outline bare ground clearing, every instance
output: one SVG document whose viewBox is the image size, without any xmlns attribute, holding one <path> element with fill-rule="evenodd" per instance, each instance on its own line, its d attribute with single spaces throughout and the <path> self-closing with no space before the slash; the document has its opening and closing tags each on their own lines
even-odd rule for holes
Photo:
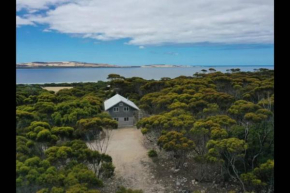
<svg viewBox="0 0 290 193">
<path fill-rule="evenodd" d="M 47 90 L 50 91 L 54 91 L 56 94 L 59 90 L 66 89 L 70 89 L 74 87 L 42 87 L 42 88 Z"/>
</svg>

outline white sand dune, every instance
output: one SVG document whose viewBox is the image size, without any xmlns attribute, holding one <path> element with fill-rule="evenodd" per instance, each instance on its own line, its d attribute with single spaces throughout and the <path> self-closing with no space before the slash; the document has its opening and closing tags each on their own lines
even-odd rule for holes
<svg viewBox="0 0 290 193">
<path fill-rule="evenodd" d="M 44 89 L 50 91 L 54 91 L 56 94 L 59 90 L 66 89 L 70 89 L 74 87 L 41 87 Z"/>
</svg>

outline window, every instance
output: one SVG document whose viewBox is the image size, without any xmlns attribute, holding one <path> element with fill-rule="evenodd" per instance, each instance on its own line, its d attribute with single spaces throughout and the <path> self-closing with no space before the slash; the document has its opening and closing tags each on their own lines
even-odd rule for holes
<svg viewBox="0 0 290 193">
<path fill-rule="evenodd" d="M 114 120 L 118 121 L 118 118 L 114 118 Z"/>
<path fill-rule="evenodd" d="M 119 110 L 119 108 L 118 107 L 114 107 L 113 110 L 114 112 L 118 112 Z"/>
<path fill-rule="evenodd" d="M 119 106 L 123 106 L 123 103 L 119 103 Z"/>
<path fill-rule="evenodd" d="M 126 112 L 129 111 L 129 107 L 124 107 L 124 111 Z"/>
<path fill-rule="evenodd" d="M 130 118 L 126 117 L 125 116 L 124 121 L 129 121 L 129 119 Z"/>
</svg>

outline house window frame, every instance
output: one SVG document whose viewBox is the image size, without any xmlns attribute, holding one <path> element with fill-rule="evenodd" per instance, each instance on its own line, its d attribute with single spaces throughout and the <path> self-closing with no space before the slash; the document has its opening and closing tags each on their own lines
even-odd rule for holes
<svg viewBox="0 0 290 193">
<path fill-rule="evenodd" d="M 129 117 L 124 117 L 124 121 L 129 121 Z"/>
<path fill-rule="evenodd" d="M 119 107 L 113 107 L 113 112 L 119 112 Z"/>
<path fill-rule="evenodd" d="M 116 121 L 119 121 L 118 117 L 114 117 L 115 122 Z"/>
<path fill-rule="evenodd" d="M 123 103 L 121 102 L 120 101 L 119 106 L 123 106 Z"/>
<path fill-rule="evenodd" d="M 129 112 L 129 107 L 123 107 L 123 111 L 125 112 Z M 127 110 L 126 111 L 126 109 L 127 109 Z"/>
</svg>

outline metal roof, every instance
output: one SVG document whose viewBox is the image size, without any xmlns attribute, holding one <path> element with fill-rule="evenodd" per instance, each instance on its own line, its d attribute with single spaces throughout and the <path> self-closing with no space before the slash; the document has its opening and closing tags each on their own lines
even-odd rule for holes
<svg viewBox="0 0 290 193">
<path fill-rule="evenodd" d="M 128 99 L 127 99 L 122 96 L 118 94 L 115 95 L 109 99 L 108 99 L 104 102 L 104 106 L 105 110 L 108 110 L 109 109 L 120 102 L 122 102 L 138 110 L 140 109 L 133 103 L 133 102 Z"/>
</svg>

